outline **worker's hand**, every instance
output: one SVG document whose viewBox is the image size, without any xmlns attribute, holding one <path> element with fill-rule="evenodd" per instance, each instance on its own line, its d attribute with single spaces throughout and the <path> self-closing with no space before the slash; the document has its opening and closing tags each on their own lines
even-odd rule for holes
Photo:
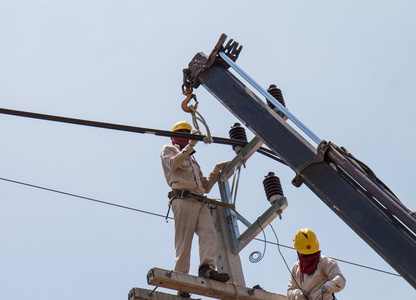
<svg viewBox="0 0 416 300">
<path fill-rule="evenodd" d="M 332 294 L 334 291 L 333 285 L 331 283 L 333 282 L 326 282 L 323 286 L 322 284 L 321 290 L 323 294 L 330 293 L 328 294 Z"/>
<path fill-rule="evenodd" d="M 193 147 L 197 144 L 198 141 L 196 140 L 189 140 L 189 145 Z M 191 134 L 200 134 L 200 131 L 196 129 L 193 129 L 191 132 Z"/>
<path fill-rule="evenodd" d="M 310 296 L 309 294 L 307 299 L 310 300 L 308 299 L 316 300 L 325 299 L 325 297 L 323 297 L 324 294 L 321 288 L 319 288 L 310 294 Z"/>
<path fill-rule="evenodd" d="M 294 296 L 293 300 L 294 299 L 308 300 L 310 299 L 308 294 L 304 292 L 299 289 L 298 289 L 294 290 L 294 291 L 291 296 Z"/>
<path fill-rule="evenodd" d="M 222 170 L 230 161 L 225 161 L 223 162 L 217 163 L 216 165 L 220 170 L 221 172 Z"/>
</svg>

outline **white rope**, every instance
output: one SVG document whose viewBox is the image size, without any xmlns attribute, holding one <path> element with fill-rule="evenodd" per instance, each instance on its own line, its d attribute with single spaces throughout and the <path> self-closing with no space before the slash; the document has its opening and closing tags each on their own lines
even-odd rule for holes
<svg viewBox="0 0 416 300">
<path fill-rule="evenodd" d="M 208 125 L 205 120 L 202 116 L 196 109 L 193 105 L 191 105 L 187 106 L 191 109 L 192 119 L 193 124 L 195 128 L 196 129 L 201 133 L 198 123 L 199 120 L 205 127 L 207 132 L 207 134 L 204 138 L 204 143 L 212 143 L 213 141 Z"/>
</svg>

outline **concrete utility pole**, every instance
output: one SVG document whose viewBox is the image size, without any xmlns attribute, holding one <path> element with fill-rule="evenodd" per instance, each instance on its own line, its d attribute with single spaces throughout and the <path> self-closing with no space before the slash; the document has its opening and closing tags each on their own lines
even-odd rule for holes
<svg viewBox="0 0 416 300">
<path fill-rule="evenodd" d="M 156 287 L 153 290 L 138 288 L 131 289 L 128 296 L 128 300 L 144 300 L 148 299 L 157 300 L 174 300 L 187 299 L 178 296 L 156 291 L 158 287 L 184 291 L 195 295 L 199 295 L 217 299 L 229 300 L 233 299 L 242 300 L 287 300 L 286 296 L 265 291 L 260 288 L 247 288 L 245 282 L 240 258 L 238 254 L 233 254 L 229 237 L 227 226 L 224 214 L 224 208 L 216 207 L 212 209 L 214 222 L 217 232 L 218 241 L 217 262 L 217 267 L 219 272 L 225 272 L 229 274 L 231 278 L 229 282 L 225 283 L 190 275 L 157 268 L 153 268 L 148 272 L 147 277 L 148 284 Z M 194 300 L 199 298 L 191 298 Z"/>
<path fill-rule="evenodd" d="M 217 231 L 218 244 L 217 255 L 217 267 L 218 271 L 226 273 L 230 275 L 230 281 L 240 286 L 246 286 L 240 258 L 238 254 L 236 255 L 232 254 L 230 242 L 227 232 L 226 222 L 223 209 L 218 207 L 213 210 L 213 219 L 215 227 Z"/>
<path fill-rule="evenodd" d="M 282 196 L 261 216 L 254 225 L 236 214 L 232 209 L 226 207 L 214 206 L 211 211 L 218 238 L 217 261 L 217 268 L 219 272 L 224 272 L 230 274 L 230 281 L 225 283 L 190 275 L 157 268 L 153 268 L 148 272 L 147 279 L 149 285 L 157 286 L 152 290 L 133 288 L 129 293 L 128 300 L 154 299 L 152 300 L 172 300 L 187 299 L 181 297 L 156 291 L 156 288 L 161 287 L 185 292 L 217 299 L 229 300 L 234 299 L 240 300 L 244 299 L 251 300 L 284 300 L 288 298 L 283 295 L 268 292 L 260 288 L 247 288 L 245 282 L 240 258 L 238 254 L 256 235 L 284 210 L 287 205 L 286 198 Z M 221 199 L 224 204 L 232 204 L 231 192 L 229 187 L 228 180 L 236 169 L 240 168 L 247 160 L 247 159 L 259 149 L 262 143 L 259 139 L 255 138 L 247 144 L 225 168 L 222 173 L 218 183 L 221 195 Z M 237 223 L 237 219 L 243 222 L 249 228 L 240 236 Z"/>
</svg>

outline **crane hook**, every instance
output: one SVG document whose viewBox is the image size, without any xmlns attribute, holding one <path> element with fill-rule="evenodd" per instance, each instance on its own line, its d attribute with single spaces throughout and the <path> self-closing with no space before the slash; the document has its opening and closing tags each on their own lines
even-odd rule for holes
<svg viewBox="0 0 416 300">
<path fill-rule="evenodd" d="M 198 105 L 198 102 L 196 98 L 196 95 L 191 92 L 193 92 L 193 88 L 192 87 L 189 89 L 185 90 L 185 86 L 183 84 L 182 86 L 182 90 L 183 94 L 187 96 L 182 102 L 181 106 L 184 112 L 191 113 L 194 111 L 188 106 L 188 103 L 193 99 L 195 100 L 195 104 L 193 107 L 194 110 L 196 110 Z"/>
</svg>

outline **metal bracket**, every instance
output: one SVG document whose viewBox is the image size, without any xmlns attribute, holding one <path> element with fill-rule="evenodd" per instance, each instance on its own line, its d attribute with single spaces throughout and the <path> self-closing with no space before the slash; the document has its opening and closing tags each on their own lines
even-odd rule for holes
<svg viewBox="0 0 416 300">
<path fill-rule="evenodd" d="M 218 56 L 218 52 L 224 52 L 232 61 L 236 61 L 243 47 L 237 42 L 232 39 L 229 40 L 225 47 L 223 45 L 227 38 L 227 35 L 223 33 L 220 37 L 217 43 L 214 48 L 208 56 L 201 52 L 197 53 L 191 61 L 186 69 L 183 69 L 183 84 L 188 90 L 192 88 L 198 88 L 200 84 L 198 78 L 199 74 L 209 68 L 217 61 L 224 67 L 228 69 L 230 66 L 223 60 Z"/>
<path fill-rule="evenodd" d="M 301 186 L 303 182 L 302 177 L 302 172 L 306 169 L 312 165 L 322 163 L 325 159 L 325 155 L 327 151 L 330 147 L 330 143 L 329 143 L 324 140 L 322 140 L 318 146 L 317 149 L 317 154 L 310 160 L 300 166 L 295 170 L 296 174 L 295 178 L 292 180 L 292 184 L 297 187 Z"/>
<path fill-rule="evenodd" d="M 281 196 L 258 218 L 256 222 L 252 224 L 235 212 L 229 209 L 224 209 L 224 215 L 226 220 L 226 224 L 232 254 L 237 254 L 251 241 L 271 222 L 278 216 L 280 216 L 282 212 L 287 206 L 287 200 L 285 197 Z M 263 143 L 259 137 L 255 136 L 231 161 L 224 169 L 218 182 L 222 201 L 224 202 L 231 203 L 232 197 L 229 186 L 228 181 L 232 174 L 234 169 L 240 167 L 260 148 Z M 247 228 L 240 236 L 237 221 L 242 222 Z"/>
<path fill-rule="evenodd" d="M 263 143 L 256 135 L 231 161 L 224 169 L 220 178 L 221 181 L 225 181 L 229 179 L 231 176 L 235 168 L 241 167 L 263 144 Z"/>
<path fill-rule="evenodd" d="M 243 47 L 242 45 L 238 45 L 240 44 L 232 39 L 231 38 L 223 50 L 224 53 L 234 62 L 236 61 Z M 216 55 L 217 55 L 219 51 L 215 54 Z M 228 65 L 227 69 L 229 67 Z M 212 56 L 212 53 L 211 54 Z"/>
<path fill-rule="evenodd" d="M 233 251 L 233 254 L 237 254 L 250 242 L 266 227 L 278 216 L 280 216 L 284 209 L 286 209 L 288 205 L 287 198 L 282 195 L 278 200 L 263 213 L 259 218 L 238 237 L 236 243 L 236 247 Z"/>
</svg>

